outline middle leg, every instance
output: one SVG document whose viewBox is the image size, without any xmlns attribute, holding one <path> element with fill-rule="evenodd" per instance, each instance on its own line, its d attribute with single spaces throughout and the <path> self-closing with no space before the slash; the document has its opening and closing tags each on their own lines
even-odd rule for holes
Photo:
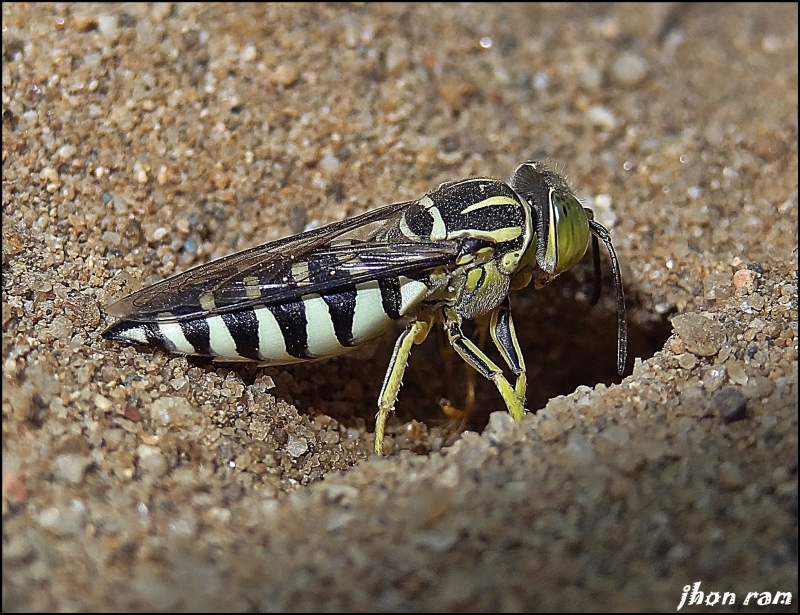
<svg viewBox="0 0 800 615">
<path fill-rule="evenodd" d="M 504 376 L 501 369 L 472 341 L 464 336 L 461 326 L 461 317 L 451 308 L 444 308 L 443 311 L 445 331 L 452 346 L 461 357 L 479 373 L 494 383 L 504 400 L 509 412 L 515 420 L 520 420 L 525 412 L 523 400 Z"/>
</svg>

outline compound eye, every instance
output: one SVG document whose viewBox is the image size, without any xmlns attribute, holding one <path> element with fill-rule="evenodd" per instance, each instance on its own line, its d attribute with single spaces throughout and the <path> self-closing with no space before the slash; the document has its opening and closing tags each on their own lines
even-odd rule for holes
<svg viewBox="0 0 800 615">
<path fill-rule="evenodd" d="M 541 268 L 550 274 L 557 275 L 573 267 L 584 255 L 588 247 L 590 234 L 588 218 L 586 212 L 580 203 L 571 192 L 550 188 L 549 193 L 547 210 L 549 217 L 548 233 L 543 263 L 539 263 Z"/>
</svg>

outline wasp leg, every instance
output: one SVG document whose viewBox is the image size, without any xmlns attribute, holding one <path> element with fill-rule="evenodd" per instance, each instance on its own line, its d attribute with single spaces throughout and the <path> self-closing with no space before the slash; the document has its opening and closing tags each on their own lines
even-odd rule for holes
<svg viewBox="0 0 800 615">
<path fill-rule="evenodd" d="M 379 409 L 376 417 L 375 440 L 375 452 L 380 456 L 383 452 L 383 440 L 386 422 L 390 413 L 394 408 L 407 364 L 412 345 L 422 343 L 428 334 L 431 322 L 427 319 L 418 319 L 408 325 L 397 341 L 385 376 L 378 404 Z"/>
<path fill-rule="evenodd" d="M 437 330 L 441 356 L 442 356 L 444 371 L 448 395 L 453 389 L 453 385 L 456 381 L 455 372 L 456 369 L 455 364 L 457 358 L 459 361 L 459 368 L 463 363 L 455 352 L 446 336 L 443 328 Z M 448 417 L 454 418 L 460 418 L 461 414 L 461 410 L 452 405 L 449 397 L 442 397 L 438 403 L 442 410 Z"/>
<path fill-rule="evenodd" d="M 461 429 L 471 413 L 475 398 L 476 382 L 477 372 L 466 364 L 464 364 L 466 379 L 466 389 L 463 407 L 459 408 L 450 403 L 449 399 L 444 398 L 439 402 L 443 412 L 450 418 L 462 421 Z M 485 346 L 486 335 L 487 329 L 487 323 L 483 320 L 476 318 L 477 332 L 478 336 L 477 345 L 482 351 Z M 452 382 L 452 365 L 449 359 L 455 354 L 454 349 L 448 338 L 446 345 L 443 348 L 443 354 L 448 352 L 448 359 L 446 362 L 446 371 L 448 378 L 448 382 Z"/>
<path fill-rule="evenodd" d="M 461 319 L 456 312 L 449 308 L 444 308 L 444 326 L 451 344 L 459 355 L 470 365 L 482 375 L 494 383 L 504 400 L 508 410 L 514 419 L 520 420 L 524 414 L 525 410 L 522 400 L 503 374 L 501 369 L 473 342 L 464 336 L 461 327 Z"/>
<path fill-rule="evenodd" d="M 519 399 L 524 402 L 526 395 L 527 383 L 525 362 L 515 330 L 508 298 L 491 313 L 490 327 L 489 328 L 492 339 L 512 372 L 517 376 L 515 391 Z"/>
</svg>

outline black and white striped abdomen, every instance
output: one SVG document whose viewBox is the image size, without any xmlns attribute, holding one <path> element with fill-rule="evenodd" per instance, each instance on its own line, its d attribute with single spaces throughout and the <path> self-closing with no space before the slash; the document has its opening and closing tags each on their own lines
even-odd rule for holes
<svg viewBox="0 0 800 615">
<path fill-rule="evenodd" d="M 388 330 L 394 321 L 405 315 L 423 300 L 429 289 L 424 282 L 402 277 L 365 282 L 335 293 L 305 295 L 294 301 L 272 305 L 255 305 L 236 311 L 181 320 L 165 314 L 154 322 L 138 322 L 134 320 L 122 320 L 103 332 L 104 338 L 120 342 L 152 346 L 170 352 L 213 357 L 222 360 L 235 361 L 250 360 L 275 365 L 286 364 L 338 355 Z"/>
</svg>

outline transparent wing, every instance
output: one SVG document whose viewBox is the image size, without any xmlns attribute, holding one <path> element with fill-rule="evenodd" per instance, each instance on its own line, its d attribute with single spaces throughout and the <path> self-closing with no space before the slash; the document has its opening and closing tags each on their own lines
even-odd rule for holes
<svg viewBox="0 0 800 615">
<path fill-rule="evenodd" d="M 405 274 L 416 273 L 454 263 L 458 253 L 458 243 L 453 241 L 435 242 L 411 241 L 397 233 L 391 234 L 404 210 L 417 201 L 410 201 L 389 205 L 340 222 L 268 243 L 196 267 L 140 290 L 108 306 L 107 312 L 117 318 L 140 322 L 173 320 L 232 312 L 257 304 L 268 305 L 290 301 L 303 295 L 330 292 L 351 287 L 361 282 Z"/>
</svg>

